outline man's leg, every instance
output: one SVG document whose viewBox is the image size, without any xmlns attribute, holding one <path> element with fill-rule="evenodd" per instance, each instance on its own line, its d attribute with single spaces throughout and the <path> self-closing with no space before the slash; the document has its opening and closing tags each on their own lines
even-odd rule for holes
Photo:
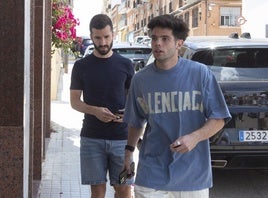
<svg viewBox="0 0 268 198">
<path fill-rule="evenodd" d="M 127 183 L 124 185 L 120 185 L 119 182 L 119 175 L 120 173 L 123 169 L 124 164 L 125 146 L 127 142 L 126 140 L 109 140 L 111 141 L 106 141 L 107 145 L 109 145 L 109 172 L 110 184 L 114 187 L 115 191 L 115 198 L 131 198 L 131 186 L 134 182 L 134 178 L 130 179 L 127 179 Z"/>
<path fill-rule="evenodd" d="M 106 184 L 102 184 L 98 185 L 91 185 L 91 198 L 105 198 L 106 186 Z"/>
<path fill-rule="evenodd" d="M 115 196 L 113 197 L 118 198 L 132 198 L 131 190 L 131 186 L 129 185 L 114 185 L 115 192 Z"/>
<path fill-rule="evenodd" d="M 105 196 L 106 191 L 106 187 L 107 177 L 106 179 L 107 171 L 107 154 L 105 148 L 105 140 L 99 139 L 95 139 L 83 137 L 81 137 L 80 144 L 80 154 L 81 176 L 81 181 L 83 185 L 91 185 L 91 197 L 94 198 L 104 198 Z"/>
</svg>

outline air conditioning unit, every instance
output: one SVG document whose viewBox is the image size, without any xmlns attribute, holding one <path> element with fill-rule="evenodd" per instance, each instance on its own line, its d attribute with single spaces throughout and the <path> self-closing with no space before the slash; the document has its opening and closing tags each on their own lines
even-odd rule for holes
<svg viewBox="0 0 268 198">
<path fill-rule="evenodd" d="M 184 3 L 190 4 L 196 2 L 196 0 L 184 0 Z"/>
</svg>

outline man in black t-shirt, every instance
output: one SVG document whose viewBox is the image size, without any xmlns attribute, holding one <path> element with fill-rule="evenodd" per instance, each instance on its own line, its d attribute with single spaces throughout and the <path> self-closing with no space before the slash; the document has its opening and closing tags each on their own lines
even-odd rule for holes
<svg viewBox="0 0 268 198">
<path fill-rule="evenodd" d="M 119 195 L 126 198 L 131 197 L 131 185 L 133 179 L 122 185 L 119 184 L 118 177 L 123 167 L 125 147 L 127 138 L 127 125 L 122 120 L 123 114 L 119 111 L 123 111 L 125 104 L 127 91 L 129 88 L 132 76 L 134 75 L 134 71 L 131 60 L 112 52 L 113 36 L 113 27 L 111 19 L 107 15 L 99 14 L 93 17 L 90 23 L 90 35 L 94 45 L 94 49 L 93 53 L 75 62 L 72 72 L 70 91 L 70 99 L 72 108 L 80 112 L 84 113 L 83 125 L 81 131 L 80 159 L 81 163 L 81 176 L 82 184 L 91 185 L 91 189 L 92 197 L 105 197 L 107 177 L 105 176 L 109 173 L 110 184 L 115 188 L 115 198 Z"/>
</svg>

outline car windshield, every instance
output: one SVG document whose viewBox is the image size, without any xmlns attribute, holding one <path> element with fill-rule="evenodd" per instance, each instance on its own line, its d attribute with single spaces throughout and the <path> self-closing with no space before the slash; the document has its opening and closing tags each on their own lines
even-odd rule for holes
<svg viewBox="0 0 268 198">
<path fill-rule="evenodd" d="M 93 43 L 91 39 L 84 39 L 83 41 L 83 45 L 89 45 Z"/>
</svg>

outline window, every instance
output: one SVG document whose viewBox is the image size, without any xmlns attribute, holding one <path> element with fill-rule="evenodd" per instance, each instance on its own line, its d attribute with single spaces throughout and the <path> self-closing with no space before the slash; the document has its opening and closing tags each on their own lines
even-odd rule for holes
<svg viewBox="0 0 268 198">
<path fill-rule="evenodd" d="M 148 21 L 152 20 L 151 19 L 151 16 L 148 16 L 147 22 Z M 146 22 L 146 24 L 147 24 L 147 23 Z"/>
<path fill-rule="evenodd" d="M 238 7 L 221 7 L 220 10 L 220 25 L 223 26 L 237 26 L 236 21 L 237 18 L 241 15 L 240 10 L 240 8 Z"/>
<path fill-rule="evenodd" d="M 186 12 L 184 16 L 185 22 L 189 27 L 189 12 Z"/>
<path fill-rule="evenodd" d="M 126 14 L 122 14 L 120 17 L 120 19 L 118 25 L 119 27 L 123 27 L 127 25 L 127 18 Z"/>
<path fill-rule="evenodd" d="M 193 9 L 192 12 L 192 27 L 198 27 L 198 7 L 197 7 Z"/>
<path fill-rule="evenodd" d="M 253 48 L 250 48 L 246 49 L 230 49 L 208 50 L 204 50 L 196 52 L 193 56 L 192 59 L 193 60 L 203 63 L 207 65 L 222 66 L 226 67 L 243 68 L 267 68 L 268 66 L 268 50 L 266 49 L 257 48 L 251 49 Z"/>
<path fill-rule="evenodd" d="M 170 14 L 173 10 L 172 6 L 172 2 L 170 2 L 169 5 L 169 12 Z"/>
<path fill-rule="evenodd" d="M 179 8 L 183 6 L 183 0 L 179 0 Z"/>
</svg>

